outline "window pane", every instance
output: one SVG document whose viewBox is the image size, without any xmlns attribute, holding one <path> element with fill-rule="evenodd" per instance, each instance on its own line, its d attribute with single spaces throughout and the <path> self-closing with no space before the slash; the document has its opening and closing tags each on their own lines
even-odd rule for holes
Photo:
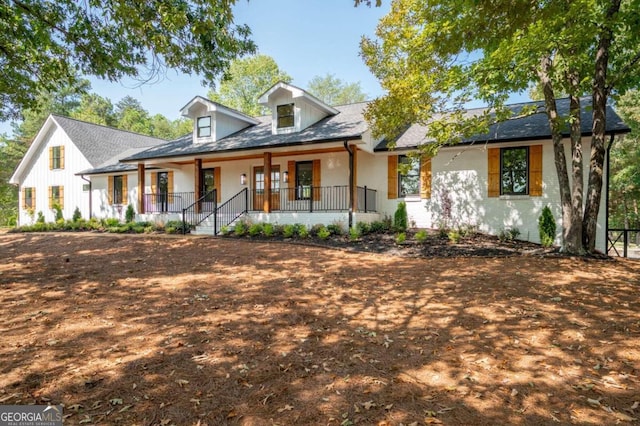
<svg viewBox="0 0 640 426">
<path fill-rule="evenodd" d="M 528 194 L 528 148 L 524 148 L 506 148 L 501 150 L 501 193 L 506 195 L 521 194 Z"/>
<path fill-rule="evenodd" d="M 113 193 L 113 200 L 114 204 L 122 204 L 122 198 L 123 192 L 122 190 L 123 180 L 121 175 L 116 175 L 118 176 L 114 176 Z"/>
<path fill-rule="evenodd" d="M 399 172 L 399 191 L 401 196 L 414 195 L 419 194 L 420 176 L 420 165 L 418 161 L 407 156 L 400 156 L 399 161 L 400 165 L 408 165 L 409 167 L 406 173 Z M 405 171 L 403 167 L 401 171 Z"/>
<path fill-rule="evenodd" d="M 306 199 L 310 198 L 311 191 L 311 187 L 313 180 L 313 162 L 297 162 L 296 165 L 296 186 L 298 189 L 296 192 L 296 197 L 299 199 Z"/>
<path fill-rule="evenodd" d="M 277 106 L 277 128 L 294 127 L 294 104 L 289 104 L 285 105 L 281 105 Z"/>
<path fill-rule="evenodd" d="M 197 133 L 198 137 L 206 137 L 211 136 L 211 119 L 210 115 L 205 117 L 199 117 L 197 120 Z"/>
<path fill-rule="evenodd" d="M 52 148 L 52 155 L 53 161 L 52 160 L 53 167 L 52 165 L 53 169 L 60 169 L 61 167 L 61 152 L 60 146 L 56 146 Z"/>
</svg>

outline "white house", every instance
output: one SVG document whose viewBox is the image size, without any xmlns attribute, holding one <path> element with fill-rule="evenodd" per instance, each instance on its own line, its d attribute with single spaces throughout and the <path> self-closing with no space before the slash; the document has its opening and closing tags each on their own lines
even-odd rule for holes
<svg viewBox="0 0 640 426">
<path fill-rule="evenodd" d="M 91 210 L 94 216 L 103 217 L 116 216 L 117 210 L 100 199 L 104 194 L 94 189 L 90 179 L 77 173 L 87 169 L 92 169 L 105 163 L 112 164 L 120 158 L 167 141 L 164 140 L 55 115 L 50 115 L 38 133 L 10 179 L 11 183 L 19 186 L 19 209 L 18 224 L 31 224 L 37 217 L 38 212 L 42 212 L 46 221 L 53 221 L 55 213 L 53 209 L 55 204 L 60 205 L 64 218 L 71 218 L 77 207 L 84 218 L 88 218 Z M 128 169 L 132 166 L 122 165 Z"/>
<path fill-rule="evenodd" d="M 408 174 L 399 174 L 397 164 L 411 160 L 405 155 L 424 143 L 425 129 L 418 126 L 409 127 L 395 142 L 395 148 L 391 151 L 387 140 L 374 140 L 363 116 L 366 103 L 330 107 L 300 88 L 284 83 L 277 83 L 258 99 L 272 111 L 269 116 L 253 117 L 198 96 L 181 109 L 183 116 L 193 119 L 193 132 L 179 139 L 115 157 L 99 166 L 87 167 L 81 174 L 91 179 L 94 216 L 115 216 L 114 206 L 134 203 L 139 219 L 160 221 L 183 219 L 196 227 L 197 232 L 215 234 L 223 226 L 242 216 L 254 221 L 307 224 L 339 222 L 346 226 L 361 221 L 371 222 L 394 214 L 399 201 L 406 201 L 410 220 L 420 227 L 435 228 L 445 221 L 449 226 L 473 225 L 485 232 L 495 234 L 506 228 L 518 228 L 523 239 L 538 242 L 537 220 L 544 206 L 550 206 L 561 230 L 561 213 L 552 142 L 543 105 L 538 103 L 539 113 L 493 125 L 487 135 L 479 135 L 456 146 L 442 148 L 435 157 L 413 162 Z M 607 133 L 612 136 L 630 131 L 610 107 L 607 112 Z M 588 153 L 592 117 L 588 110 L 589 99 L 584 99 L 582 120 L 585 149 Z M 596 247 L 604 251 L 606 242 L 606 210 L 603 196 Z M 568 113 L 568 100 L 557 100 L 560 113 Z M 528 103 L 510 106 L 516 113 Z M 567 132 L 567 158 L 570 158 Z"/>
</svg>

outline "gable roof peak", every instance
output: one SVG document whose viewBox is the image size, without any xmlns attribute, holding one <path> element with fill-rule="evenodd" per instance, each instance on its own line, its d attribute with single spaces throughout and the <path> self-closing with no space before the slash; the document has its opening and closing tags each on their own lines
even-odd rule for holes
<svg viewBox="0 0 640 426">
<path fill-rule="evenodd" d="M 261 95 L 258 100 L 258 103 L 265 106 L 269 106 L 271 96 L 277 92 L 283 90 L 291 93 L 293 99 L 302 99 L 324 112 L 330 115 L 335 115 L 339 113 L 339 111 L 331 106 L 328 105 L 310 93 L 292 84 L 281 81 L 279 81 Z"/>
</svg>

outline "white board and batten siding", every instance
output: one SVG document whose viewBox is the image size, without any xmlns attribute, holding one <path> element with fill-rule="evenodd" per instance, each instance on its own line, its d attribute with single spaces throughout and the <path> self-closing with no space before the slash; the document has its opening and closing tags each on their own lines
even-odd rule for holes
<svg viewBox="0 0 640 426">
<path fill-rule="evenodd" d="M 45 135 L 43 141 L 27 166 L 19 187 L 19 225 L 30 224 L 37 219 L 38 212 L 43 212 L 46 222 L 55 221 L 55 211 L 49 208 L 49 186 L 62 186 L 64 199 L 63 213 L 64 219 L 71 219 L 75 209 L 79 208 L 83 218 L 89 218 L 89 192 L 83 190 L 83 186 L 89 183 L 74 173 L 93 167 L 60 127 L 53 125 Z M 49 157 L 49 147 L 64 146 L 64 168 L 50 170 Z M 34 214 L 32 218 L 24 208 L 22 188 L 36 188 Z"/>
</svg>

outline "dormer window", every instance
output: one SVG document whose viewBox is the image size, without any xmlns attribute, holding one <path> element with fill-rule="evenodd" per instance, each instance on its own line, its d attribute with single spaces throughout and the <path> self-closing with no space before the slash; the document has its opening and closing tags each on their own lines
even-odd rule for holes
<svg viewBox="0 0 640 426">
<path fill-rule="evenodd" d="M 201 117 L 197 118 L 197 137 L 201 138 L 204 137 L 210 137 L 211 135 L 211 116 L 203 116 L 205 117 Z"/>
<path fill-rule="evenodd" d="M 277 129 L 281 128 L 294 127 L 294 105 L 292 102 L 291 104 L 279 105 L 277 107 Z"/>
</svg>

